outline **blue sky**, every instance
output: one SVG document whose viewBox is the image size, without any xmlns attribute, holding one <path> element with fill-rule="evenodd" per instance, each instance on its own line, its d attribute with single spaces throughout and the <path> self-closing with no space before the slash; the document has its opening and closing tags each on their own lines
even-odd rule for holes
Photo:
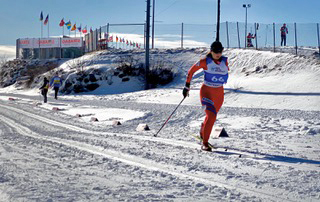
<svg viewBox="0 0 320 202">
<path fill-rule="evenodd" d="M 48 13 L 50 16 L 50 35 L 61 35 L 62 31 L 58 25 L 61 19 L 69 20 L 73 23 L 75 22 L 80 23 L 84 26 L 96 28 L 107 23 L 143 23 L 145 20 L 146 0 L 63 0 L 0 0 L 0 24 L 1 28 L 0 37 L 0 45 L 15 45 L 15 39 L 20 38 L 27 38 L 40 37 L 40 24 L 39 17 L 42 10 L 44 14 L 44 19 Z M 320 0 L 248 0 L 244 1 L 240 0 L 221 0 L 221 21 L 240 22 L 244 22 L 245 16 L 245 10 L 241 5 L 245 3 L 253 5 L 248 10 L 248 22 L 251 23 L 257 22 L 262 23 L 290 23 L 294 22 L 301 23 L 320 23 Z M 216 4 L 217 0 L 156 0 L 156 12 L 155 19 L 158 24 L 177 24 L 182 22 L 193 24 L 212 24 L 216 22 Z M 45 38 L 47 35 L 47 30 L 45 27 L 43 31 Z"/>
</svg>

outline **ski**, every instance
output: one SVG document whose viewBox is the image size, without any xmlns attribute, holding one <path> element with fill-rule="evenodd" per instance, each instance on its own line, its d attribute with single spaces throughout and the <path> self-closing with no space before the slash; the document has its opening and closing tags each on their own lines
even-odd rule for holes
<svg viewBox="0 0 320 202">
<path fill-rule="evenodd" d="M 235 155 L 239 157 L 240 158 L 244 157 L 245 158 L 251 157 L 251 156 L 237 152 L 238 151 L 229 151 L 228 152 L 229 148 L 221 147 L 219 147 L 212 145 L 210 142 L 209 145 L 212 149 L 212 151 L 211 152 L 220 154 L 229 155 Z M 196 140 L 200 141 L 200 145 L 202 142 L 202 138 L 199 136 L 195 134 L 191 134 Z M 219 151 L 219 149 L 225 150 L 223 151 Z"/>
<path fill-rule="evenodd" d="M 199 136 L 195 134 L 192 134 L 193 137 L 201 142 L 202 142 L 202 138 Z M 215 146 L 210 143 L 208 143 L 210 148 L 213 149 L 217 149 L 219 148 Z M 226 147 L 225 150 L 226 151 L 227 151 Z"/>
</svg>

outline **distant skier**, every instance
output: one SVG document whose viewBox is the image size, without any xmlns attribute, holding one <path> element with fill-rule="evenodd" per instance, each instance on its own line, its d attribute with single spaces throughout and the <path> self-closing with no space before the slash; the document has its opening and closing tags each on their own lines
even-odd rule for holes
<svg viewBox="0 0 320 202">
<path fill-rule="evenodd" d="M 51 79 L 50 86 L 54 85 L 53 86 L 55 93 L 55 99 L 58 99 L 58 93 L 59 89 L 62 84 L 62 80 L 59 76 L 58 71 L 55 76 Z"/>
<path fill-rule="evenodd" d="M 211 44 L 211 49 L 205 58 L 201 59 L 189 69 L 187 77 L 185 86 L 183 90 L 183 95 L 184 97 L 188 96 L 190 89 L 190 83 L 192 79 L 193 74 L 198 70 L 203 69 L 204 73 L 204 82 L 200 90 L 200 97 L 202 105 L 206 107 L 205 110 L 206 116 L 204 121 L 201 126 L 200 133 L 203 143 L 200 149 L 207 151 L 211 151 L 212 149 L 209 145 L 208 141 L 210 137 L 211 131 L 216 120 L 217 115 L 223 103 L 224 99 L 224 91 L 223 84 L 227 83 L 228 77 L 228 71 L 229 69 L 228 64 L 227 57 L 222 56 L 223 49 L 224 49 L 221 43 L 216 41 Z"/>
<path fill-rule="evenodd" d="M 43 94 L 44 99 L 44 103 L 47 103 L 47 95 L 49 87 L 49 80 L 45 77 L 44 76 L 43 85 L 39 88 L 41 91 L 42 96 Z"/>
<path fill-rule="evenodd" d="M 287 29 L 285 22 L 281 28 L 280 27 L 281 37 L 281 47 L 284 43 L 284 46 L 286 46 L 286 36 L 288 33 L 288 27 Z"/>
<path fill-rule="evenodd" d="M 250 33 L 248 33 L 247 38 L 247 47 L 253 47 L 252 40 L 252 38 L 253 40 L 256 36 Z"/>
</svg>

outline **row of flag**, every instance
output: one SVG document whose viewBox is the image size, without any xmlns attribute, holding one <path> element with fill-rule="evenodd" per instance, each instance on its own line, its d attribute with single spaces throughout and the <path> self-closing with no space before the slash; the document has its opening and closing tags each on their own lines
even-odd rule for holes
<svg viewBox="0 0 320 202">
<path fill-rule="evenodd" d="M 76 26 L 76 22 L 72 27 L 72 24 L 70 20 L 67 22 L 64 21 L 64 18 L 60 21 L 59 26 L 61 27 L 66 26 L 68 30 L 74 31 L 78 29 L 78 31 L 84 33 L 82 34 L 86 34 L 87 32 L 87 27 L 86 25 L 83 29 L 81 25 L 81 23 L 79 27 Z M 48 24 L 49 20 L 49 13 L 44 21 L 44 25 Z M 40 18 L 41 23 L 43 20 L 43 12 L 41 11 Z M 90 28 L 90 32 L 92 32 L 92 28 Z"/>
<path fill-rule="evenodd" d="M 119 43 L 117 42 L 124 43 L 127 45 L 128 45 L 139 48 L 141 47 L 141 44 L 139 44 L 136 42 L 129 41 L 124 38 L 123 38 L 116 36 L 115 38 L 115 42 L 113 36 L 110 36 L 107 40 L 107 42 L 114 42 Z"/>
<path fill-rule="evenodd" d="M 77 31 L 84 33 L 82 34 L 86 34 L 87 32 L 87 27 L 86 25 L 83 29 L 81 23 L 79 27 L 76 26 L 76 22 L 72 27 L 72 24 L 70 20 L 68 22 L 64 22 L 64 18 L 60 21 L 59 26 L 61 27 L 66 26 L 68 30 L 75 31 L 77 29 L 79 30 Z M 89 30 L 92 31 L 92 28 Z"/>
<path fill-rule="evenodd" d="M 78 31 L 84 33 L 82 34 L 86 34 L 87 32 L 87 27 L 86 25 L 83 29 L 81 25 L 81 23 L 79 27 L 76 26 L 76 22 L 72 27 L 72 24 L 70 20 L 67 22 L 64 21 L 64 18 L 60 21 L 59 26 L 61 27 L 66 26 L 68 30 L 72 31 L 76 31 L 78 28 Z M 115 38 L 115 42 L 113 36 L 111 36 L 105 41 L 110 42 L 114 42 L 118 43 L 118 42 L 135 47 L 140 48 L 141 46 L 141 44 L 127 40 L 124 38 L 123 38 L 116 36 Z M 49 20 L 49 13 L 44 21 L 44 25 L 48 24 Z M 41 11 L 40 18 L 41 23 L 43 20 L 43 12 Z M 90 32 L 93 32 L 92 28 L 90 28 Z M 105 33 L 105 38 L 107 38 L 107 33 Z"/>
</svg>

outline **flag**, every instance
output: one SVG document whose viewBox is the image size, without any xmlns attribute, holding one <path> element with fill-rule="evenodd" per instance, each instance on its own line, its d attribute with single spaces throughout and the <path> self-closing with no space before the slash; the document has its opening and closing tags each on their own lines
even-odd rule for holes
<svg viewBox="0 0 320 202">
<path fill-rule="evenodd" d="M 85 34 L 87 33 L 87 26 L 85 26 L 83 30 L 82 28 L 82 33 Z"/>
<path fill-rule="evenodd" d="M 78 26 L 78 30 L 80 33 L 82 29 L 81 28 L 81 23 L 79 27 Z"/>
<path fill-rule="evenodd" d="M 71 30 L 71 31 L 75 31 L 76 29 L 76 23 L 75 23 Z"/>
<path fill-rule="evenodd" d="M 93 32 L 92 27 L 90 27 L 90 32 Z"/>
<path fill-rule="evenodd" d="M 116 42 L 118 42 L 118 36 L 116 36 Z"/>
<path fill-rule="evenodd" d="M 129 45 L 128 39 L 127 41 L 126 39 L 126 44 Z"/>
<path fill-rule="evenodd" d="M 72 25 L 70 21 L 70 20 L 66 23 L 65 24 L 69 30 L 70 30 L 70 29 Z"/>
<path fill-rule="evenodd" d="M 61 27 L 65 25 L 64 18 L 60 21 L 59 27 L 60 26 Z"/>
<path fill-rule="evenodd" d="M 40 21 L 44 20 L 43 19 L 43 12 L 41 11 L 40 17 Z"/>
<path fill-rule="evenodd" d="M 49 14 L 48 14 L 44 22 L 44 26 L 45 25 L 48 23 L 49 19 Z"/>
<path fill-rule="evenodd" d="M 108 42 L 113 42 L 113 36 L 110 36 Z"/>
</svg>

